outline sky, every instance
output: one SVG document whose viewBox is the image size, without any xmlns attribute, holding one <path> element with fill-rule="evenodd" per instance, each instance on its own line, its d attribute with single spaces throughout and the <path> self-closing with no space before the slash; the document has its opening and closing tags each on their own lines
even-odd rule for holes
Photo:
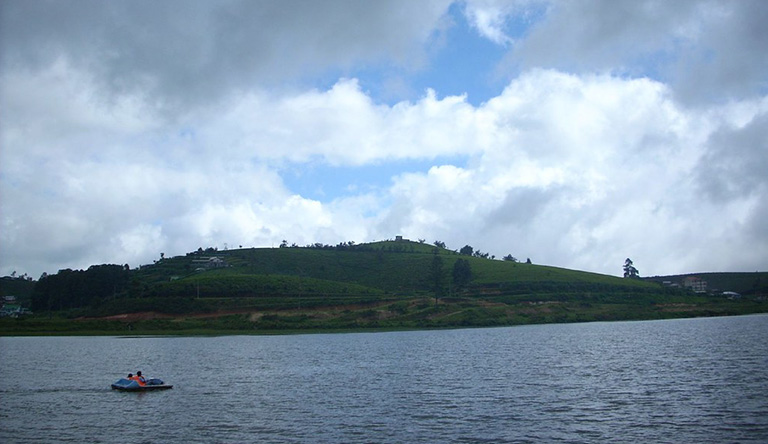
<svg viewBox="0 0 768 444">
<path fill-rule="evenodd" d="M 204 248 L 277 247 L 284 239 L 290 244 L 365 242 L 402 237 L 442 242 L 455 251 L 466 245 L 500 258 L 507 255 L 541 264 L 620 276 L 625 259 L 630 257 L 641 276 L 718 271 L 768 271 L 768 18 L 768 2 L 761 0 L 720 1 L 596 0 L 465 0 L 311 1 L 187 0 L 183 1 L 3 0 L 0 4 L 0 275 L 27 273 L 32 277 L 104 263 L 138 265 Z"/>
</svg>

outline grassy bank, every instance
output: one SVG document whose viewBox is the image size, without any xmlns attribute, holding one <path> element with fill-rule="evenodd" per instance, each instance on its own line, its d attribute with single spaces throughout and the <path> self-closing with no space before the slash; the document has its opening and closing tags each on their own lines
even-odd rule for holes
<svg viewBox="0 0 768 444">
<path fill-rule="evenodd" d="M 604 321 L 644 320 L 738 315 L 768 312 L 768 302 L 749 300 L 731 300 L 707 297 L 682 296 L 656 301 L 629 299 L 619 301 L 581 300 L 526 300 L 502 302 L 467 298 L 444 299 L 437 303 L 431 298 L 413 298 L 352 307 L 334 307 L 276 310 L 174 315 L 145 313 L 115 318 L 69 318 L 58 316 L 43 316 L 0 320 L 0 335 L 194 335 L 217 334 L 259 334 L 429 329 Z"/>
</svg>

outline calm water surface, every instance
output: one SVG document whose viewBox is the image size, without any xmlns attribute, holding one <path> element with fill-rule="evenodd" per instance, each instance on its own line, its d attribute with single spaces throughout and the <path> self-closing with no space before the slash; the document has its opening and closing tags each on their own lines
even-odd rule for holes
<svg viewBox="0 0 768 444">
<path fill-rule="evenodd" d="M 112 337 L 64 337 L 0 338 L 0 442 L 184 443 L 291 442 L 336 442 L 411 443 L 456 442 L 768 442 L 768 315 L 645 322 L 598 323 L 462 330 L 326 335 L 126 338 Z M 175 385 L 173 390 L 147 393 L 125 393 L 110 390 L 109 383 L 137 369 Z"/>
</svg>

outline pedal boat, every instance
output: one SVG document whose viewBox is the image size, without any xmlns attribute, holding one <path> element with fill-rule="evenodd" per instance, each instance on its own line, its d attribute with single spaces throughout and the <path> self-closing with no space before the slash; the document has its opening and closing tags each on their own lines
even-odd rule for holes
<svg viewBox="0 0 768 444">
<path fill-rule="evenodd" d="M 145 385 L 141 385 L 136 381 L 122 378 L 111 385 L 112 390 L 141 392 L 142 391 L 165 390 L 173 388 L 173 385 L 165 384 L 161 379 L 155 378 L 148 379 Z"/>
</svg>

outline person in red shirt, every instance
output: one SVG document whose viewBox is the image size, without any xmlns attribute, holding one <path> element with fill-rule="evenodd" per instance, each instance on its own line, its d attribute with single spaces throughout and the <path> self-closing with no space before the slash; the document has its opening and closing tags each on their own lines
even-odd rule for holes
<svg viewBox="0 0 768 444">
<path fill-rule="evenodd" d="M 131 376 L 131 374 L 129 374 L 129 378 L 127 379 L 135 381 L 141 386 L 145 386 L 146 384 L 146 379 L 142 376 L 142 372 L 138 371 L 136 375 L 137 376 Z"/>
</svg>

